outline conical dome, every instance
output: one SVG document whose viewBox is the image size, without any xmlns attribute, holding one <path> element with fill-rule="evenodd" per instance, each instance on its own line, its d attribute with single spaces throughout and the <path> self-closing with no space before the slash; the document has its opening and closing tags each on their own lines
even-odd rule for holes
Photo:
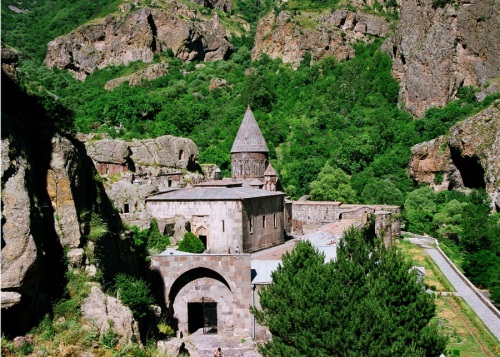
<svg viewBox="0 0 500 357">
<path fill-rule="evenodd" d="M 230 153 L 247 152 L 262 152 L 269 153 L 268 147 L 252 112 L 249 105 L 235 139 Z"/>
</svg>

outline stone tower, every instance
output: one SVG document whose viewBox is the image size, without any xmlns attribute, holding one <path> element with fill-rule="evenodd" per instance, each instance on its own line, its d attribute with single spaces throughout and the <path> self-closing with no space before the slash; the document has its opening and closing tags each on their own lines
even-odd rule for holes
<svg viewBox="0 0 500 357">
<path fill-rule="evenodd" d="M 240 127 L 237 134 L 231 150 L 232 178 L 264 178 L 264 173 L 269 163 L 268 154 L 269 151 L 265 140 L 250 108 L 248 107 Z"/>
</svg>

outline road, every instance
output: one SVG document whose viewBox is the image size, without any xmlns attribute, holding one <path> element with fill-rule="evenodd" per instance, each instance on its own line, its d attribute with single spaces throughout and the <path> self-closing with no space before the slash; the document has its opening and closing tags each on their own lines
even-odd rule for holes
<svg viewBox="0 0 500 357">
<path fill-rule="evenodd" d="M 463 298 L 495 336 L 500 340 L 500 312 L 483 300 L 478 295 L 480 294 L 466 278 L 460 273 L 458 273 L 456 267 L 453 267 L 445 257 L 441 250 L 430 246 L 428 239 L 423 240 L 411 239 L 412 243 L 422 246 L 438 266 L 442 272 L 456 290 L 457 294 Z"/>
</svg>

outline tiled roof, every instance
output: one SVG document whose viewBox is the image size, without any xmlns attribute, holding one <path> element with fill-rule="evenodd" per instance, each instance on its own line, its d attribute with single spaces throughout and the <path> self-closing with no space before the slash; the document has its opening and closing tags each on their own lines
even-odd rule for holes
<svg viewBox="0 0 500 357">
<path fill-rule="evenodd" d="M 277 176 L 277 174 L 275 170 L 270 163 L 269 164 L 266 169 L 264 173 L 264 176 Z"/>
<path fill-rule="evenodd" d="M 269 152 L 266 142 L 263 136 L 252 112 L 249 106 L 248 107 L 240 127 L 237 134 L 230 153 L 247 152 Z"/>
<path fill-rule="evenodd" d="M 251 188 L 245 187 L 235 187 L 231 188 L 221 187 L 195 187 L 193 188 L 185 189 L 167 192 L 147 197 L 146 201 L 183 201 L 206 200 L 242 200 L 252 198 L 275 196 L 281 196 L 285 194 L 281 192 L 275 192 Z"/>
</svg>

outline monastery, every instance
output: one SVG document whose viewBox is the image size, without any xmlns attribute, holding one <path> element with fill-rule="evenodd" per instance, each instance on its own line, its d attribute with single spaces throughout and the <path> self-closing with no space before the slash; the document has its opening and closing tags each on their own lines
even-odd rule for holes
<svg viewBox="0 0 500 357">
<path fill-rule="evenodd" d="M 258 306 L 258 290 L 271 282 L 271 272 L 278 266 L 284 246 L 292 247 L 297 236 L 310 240 L 329 259 L 335 258 L 336 246 L 344 230 L 350 226 L 363 227 L 374 214 L 376 232 L 384 238 L 386 244 L 391 244 L 392 238 L 400 234 L 398 206 L 346 205 L 339 202 L 286 201 L 278 176 L 269 161 L 269 149 L 252 112 L 248 107 L 231 150 L 232 178 L 223 178 L 217 175 L 215 180 L 201 183 L 189 188 L 170 188 L 146 199 L 146 208 L 150 215 L 160 221 L 179 219 L 189 223 L 190 230 L 202 240 L 206 249 L 203 254 L 192 254 L 169 249 L 151 258 L 151 268 L 159 273 L 163 279 L 165 303 L 168 308 L 170 321 L 178 333 L 189 334 L 201 329 L 206 333 L 262 339 L 270 333 L 263 327 L 258 325 L 249 311 L 250 306 Z M 302 235 L 304 225 L 315 225 L 321 228 L 309 235 Z"/>
</svg>

